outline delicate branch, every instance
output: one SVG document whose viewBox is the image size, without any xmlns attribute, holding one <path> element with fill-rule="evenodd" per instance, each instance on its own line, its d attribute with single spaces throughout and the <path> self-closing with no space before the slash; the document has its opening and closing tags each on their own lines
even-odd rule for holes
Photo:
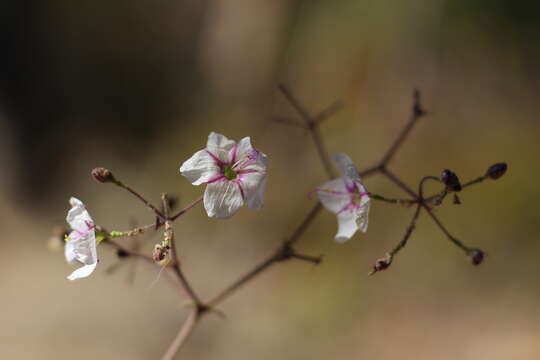
<svg viewBox="0 0 540 360">
<path fill-rule="evenodd" d="M 340 110 L 342 109 L 343 105 L 341 101 L 337 101 L 332 104 L 325 110 L 319 113 L 313 120 L 314 124 L 318 126 L 323 122 L 328 119 Z"/>
<path fill-rule="evenodd" d="M 409 121 L 392 144 L 386 153 L 381 161 L 381 164 L 384 165 L 388 164 L 391 160 L 414 126 L 419 118 L 425 114 L 425 113 L 421 106 L 420 101 L 420 92 L 417 90 L 415 90 L 413 96 L 413 104 L 411 113 Z"/>
<path fill-rule="evenodd" d="M 185 276 L 181 270 L 179 258 L 174 238 L 174 232 L 172 226 L 172 221 L 169 217 L 169 203 L 168 205 L 166 194 L 162 194 L 162 201 L 166 220 L 165 223 L 165 230 L 164 235 L 165 243 L 169 244 L 171 250 L 171 254 L 172 266 L 180 281 L 185 289 L 191 300 L 198 306 L 202 303 Z"/>
<path fill-rule="evenodd" d="M 417 200 L 419 199 L 419 196 L 409 187 L 401 181 L 398 177 L 385 167 L 380 168 L 380 172 L 393 182 L 399 187 L 406 192 L 412 197 Z"/>
<path fill-rule="evenodd" d="M 105 238 L 102 242 L 107 244 L 124 253 L 128 255 L 126 256 L 131 256 L 138 257 L 142 259 L 151 263 L 154 263 L 153 259 L 149 256 L 143 254 L 132 250 L 127 248 L 116 242 L 110 238 Z"/>
<path fill-rule="evenodd" d="M 113 183 L 121 188 L 125 189 L 140 200 L 160 218 L 164 217 L 160 210 L 159 210 L 152 204 L 136 191 L 127 185 L 118 180 L 115 179 L 111 182 Z"/>
<path fill-rule="evenodd" d="M 163 222 L 159 221 L 157 225 L 156 223 L 146 225 L 139 227 L 134 228 L 130 230 L 124 231 L 110 231 L 107 235 L 114 238 L 121 237 L 131 237 L 135 236 L 140 235 L 150 230 L 156 230 L 161 226 L 163 225 Z"/>
<path fill-rule="evenodd" d="M 172 267 L 183 289 L 193 303 L 194 307 L 174 340 L 163 357 L 166 360 L 173 359 L 193 331 L 203 315 L 222 302 L 238 290 L 276 263 L 294 259 L 320 264 L 322 258 L 298 253 L 293 247 L 299 240 L 313 222 L 323 207 L 318 201 L 290 236 L 282 242 L 277 250 L 205 303 L 201 301 L 182 272 L 172 224 L 178 218 L 203 201 L 203 197 L 198 198 L 174 215 L 170 216 L 170 208 L 165 194 L 162 195 L 163 210 L 159 210 L 133 189 L 114 178 L 109 169 L 97 168 L 91 172 L 95 179 L 102 183 L 111 182 L 133 194 L 157 215 L 157 222 L 123 232 L 113 231 L 109 233 L 104 231 L 105 239 L 104 241 L 126 255 L 140 257 L 150 264 L 156 264 L 152 258 L 124 247 L 111 239 L 113 237 L 123 237 L 139 235 L 149 230 L 156 230 L 165 225 L 164 238 L 160 249 L 170 250 L 171 263 L 166 266 Z M 419 183 L 418 193 L 408 186 L 387 167 L 418 121 L 425 113 L 421 105 L 419 91 L 415 89 L 411 114 L 407 123 L 385 153 L 380 162 L 376 165 L 358 172 L 363 178 L 380 173 L 408 194 L 412 199 L 389 198 L 376 194 L 370 195 L 371 199 L 384 202 L 409 206 L 416 203 L 416 209 L 402 239 L 384 258 L 377 260 L 371 274 L 389 267 L 395 255 L 405 247 L 411 237 L 422 209 L 426 211 L 448 239 L 472 257 L 473 264 L 477 265 L 481 263 L 485 255 L 480 249 L 470 248 L 451 235 L 432 210 L 431 205 L 436 201 L 440 204 L 449 191 L 458 191 L 468 186 L 482 182 L 489 178 L 496 180 L 504 174 L 507 168 L 505 163 L 494 164 L 487 170 L 486 174 L 462 185 L 453 189 L 443 177 L 425 176 Z M 281 84 L 279 90 L 304 121 L 305 125 L 289 118 L 277 118 L 276 121 L 305 129 L 311 134 L 318 156 L 329 178 L 332 179 L 336 177 L 331 163 L 320 134 L 319 125 L 338 111 L 342 106 L 341 102 L 335 102 L 325 110 L 313 117 L 285 85 Z M 429 180 L 442 181 L 447 186 L 441 193 L 424 198 L 423 191 L 424 183 Z"/>
<path fill-rule="evenodd" d="M 202 196 L 191 203 L 181 210 L 176 214 L 170 218 L 171 221 L 175 221 L 177 219 L 185 213 L 190 210 L 203 201 L 203 196 Z"/>
<path fill-rule="evenodd" d="M 163 354 L 162 360 L 171 360 L 173 359 L 189 337 L 195 328 L 201 316 L 197 308 L 195 308 L 189 313 L 188 317 L 181 328 L 176 337 L 171 344 L 164 355 Z"/>
<path fill-rule="evenodd" d="M 388 198 L 378 194 L 371 194 L 370 197 L 372 200 L 381 201 L 389 203 L 402 205 L 405 206 L 410 206 L 416 203 L 418 203 L 418 200 L 410 199 L 390 198 Z"/>
<path fill-rule="evenodd" d="M 307 256 L 298 254 L 293 250 L 292 245 L 299 240 L 302 235 L 313 221 L 322 208 L 321 204 L 317 203 L 307 215 L 300 225 L 296 229 L 290 237 L 286 240 L 283 243 L 277 251 L 257 265 L 251 270 L 227 287 L 207 303 L 212 308 L 229 296 L 239 288 L 251 280 L 275 263 L 279 261 L 287 260 L 294 257 L 295 258 L 307 260 Z M 314 257 L 310 257 L 309 261 L 313 261 Z M 317 263 L 320 263 L 320 257 Z"/>
<path fill-rule="evenodd" d="M 299 114 L 303 118 L 315 144 L 319 157 L 329 177 L 332 178 L 336 177 L 334 171 L 327 153 L 325 150 L 320 134 L 318 126 L 323 120 L 328 118 L 341 108 L 341 104 L 338 102 L 333 104 L 326 110 L 314 117 L 313 118 L 304 107 L 284 84 L 280 84 L 279 87 L 280 90 L 291 105 Z"/>
</svg>

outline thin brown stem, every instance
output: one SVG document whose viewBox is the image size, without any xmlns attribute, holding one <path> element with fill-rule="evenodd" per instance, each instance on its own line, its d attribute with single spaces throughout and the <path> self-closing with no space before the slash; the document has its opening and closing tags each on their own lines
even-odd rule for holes
<svg viewBox="0 0 540 360">
<path fill-rule="evenodd" d="M 177 219 L 185 213 L 190 210 L 203 201 L 203 196 L 202 196 L 189 204 L 184 208 L 180 210 L 177 214 L 173 215 L 170 219 L 171 221 L 175 221 Z"/>
<path fill-rule="evenodd" d="M 116 185 L 126 190 L 136 197 L 141 201 L 150 209 L 160 218 L 163 218 L 163 213 L 159 210 L 152 204 L 136 191 L 127 185 L 118 180 L 115 179 L 111 181 Z"/>
<path fill-rule="evenodd" d="M 198 308 L 194 308 L 190 313 L 187 318 L 183 325 L 180 329 L 177 335 L 173 341 L 170 345 L 165 354 L 163 355 L 162 360 L 172 360 L 177 354 L 181 348 L 185 343 L 194 330 L 199 320 L 201 315 Z"/>
<path fill-rule="evenodd" d="M 172 266 L 178 278 L 182 284 L 190 298 L 194 302 L 197 307 L 202 303 L 198 296 L 183 273 L 181 269 L 177 248 L 174 237 L 174 232 L 172 226 L 172 220 L 169 216 L 169 205 L 167 199 L 166 194 L 162 194 L 162 200 L 164 212 L 166 220 L 165 223 L 165 230 L 164 234 L 165 240 L 169 245 L 171 250 L 171 258 Z"/>
<path fill-rule="evenodd" d="M 416 222 L 418 218 L 421 211 L 422 207 L 419 203 L 416 207 L 416 210 L 406 230 L 406 232 L 404 236 L 400 242 L 397 245 L 390 253 L 392 257 L 398 253 L 403 247 L 405 247 L 416 226 Z"/>
<path fill-rule="evenodd" d="M 381 164 L 385 165 L 389 163 L 399 148 L 410 133 L 417 121 L 424 113 L 420 103 L 420 94 L 418 90 L 414 90 L 413 99 L 414 99 L 410 117 L 408 122 L 397 137 L 383 157 L 381 161 Z"/>
<path fill-rule="evenodd" d="M 210 300 L 207 303 L 209 307 L 213 307 L 217 305 L 234 293 L 234 292 L 254 278 L 272 265 L 277 261 L 274 254 L 266 259 L 256 266 L 251 270 L 234 282 Z"/>
<path fill-rule="evenodd" d="M 153 259 L 149 256 L 143 254 L 132 250 L 116 242 L 110 238 L 104 238 L 103 242 L 115 248 L 116 249 L 121 251 L 125 253 L 129 256 L 137 257 L 142 259 L 151 263 L 154 263 Z"/>
<path fill-rule="evenodd" d="M 343 106 L 342 102 L 338 100 L 332 104 L 326 109 L 319 113 L 313 120 L 314 124 L 318 126 L 323 122 L 331 117 L 340 110 L 341 110 Z"/>
<path fill-rule="evenodd" d="M 121 237 L 131 237 L 139 235 L 144 233 L 150 230 L 155 230 L 164 224 L 161 220 L 158 224 L 154 223 L 134 228 L 130 230 L 119 232 L 121 231 L 112 231 L 108 233 L 107 234 L 112 237 L 116 238 Z"/>
<path fill-rule="evenodd" d="M 378 194 L 371 194 L 370 197 L 373 200 L 396 204 L 407 206 L 409 206 L 413 204 L 418 203 L 418 200 L 410 199 L 392 198 L 388 198 Z"/>
<path fill-rule="evenodd" d="M 376 165 L 359 171 L 359 175 L 364 178 L 369 176 L 374 175 L 381 172 L 381 165 Z"/>
<path fill-rule="evenodd" d="M 306 124 L 306 126 L 312 137 L 320 159 L 330 179 L 336 177 L 327 152 L 325 149 L 318 127 L 318 125 L 322 120 L 327 118 L 334 114 L 341 106 L 339 102 L 335 103 L 315 117 L 311 116 L 307 110 L 300 102 L 284 84 L 280 84 L 279 87 L 280 90 L 291 105 L 298 113 L 302 117 Z"/>
<path fill-rule="evenodd" d="M 279 261 L 284 260 L 299 254 L 297 254 L 292 250 L 291 246 L 298 241 L 304 232 L 306 231 L 317 215 L 322 209 L 322 205 L 318 202 L 307 215 L 299 226 L 295 230 L 291 236 L 285 241 L 275 253 L 268 257 L 222 291 L 207 303 L 211 308 L 221 302 L 232 294 L 239 288 L 254 278 L 273 264 Z M 288 255 L 287 251 L 291 251 Z"/>
<path fill-rule="evenodd" d="M 437 225 L 441 230 L 447 237 L 449 240 L 465 252 L 466 254 L 470 254 L 470 252 L 475 249 L 469 247 L 464 244 L 450 233 L 438 218 L 433 212 L 433 210 L 428 207 L 425 207 L 425 208 L 430 216 Z"/>
<path fill-rule="evenodd" d="M 385 167 L 380 168 L 380 172 L 393 182 L 399 187 L 406 192 L 412 197 L 417 200 L 419 199 L 419 196 L 408 186 L 401 181 L 398 177 Z"/>
</svg>

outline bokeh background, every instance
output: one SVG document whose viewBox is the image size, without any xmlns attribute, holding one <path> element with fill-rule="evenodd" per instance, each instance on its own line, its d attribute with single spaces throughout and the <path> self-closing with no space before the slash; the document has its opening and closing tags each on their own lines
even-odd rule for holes
<svg viewBox="0 0 540 360">
<path fill-rule="evenodd" d="M 122 190 L 93 182 L 88 171 L 97 166 L 109 167 L 118 177 L 156 202 L 162 192 L 176 194 L 183 205 L 202 195 L 203 187 L 193 187 L 177 173 L 181 163 L 204 145 L 209 131 L 221 132 L 234 139 L 250 135 L 256 146 L 270 156 L 270 171 L 266 207 L 261 211 L 242 210 L 228 222 L 208 219 L 200 206 L 175 223 L 184 269 L 204 299 L 211 296 L 262 259 L 294 229 L 314 203 L 306 194 L 326 179 L 310 138 L 302 130 L 275 123 L 275 116 L 297 116 L 276 89 L 284 81 L 314 114 L 339 98 L 345 106 L 321 127 L 327 150 L 348 152 L 361 169 L 376 162 L 407 120 L 413 87 L 421 89 L 428 116 L 422 119 L 390 167 L 413 186 L 424 175 L 436 175 L 444 168 L 454 169 L 464 180 L 480 176 L 491 163 L 507 161 L 510 170 L 503 179 L 466 189 L 460 207 L 448 203 L 436 211 L 457 237 L 488 252 L 486 262 L 477 268 L 441 234 L 430 220 L 422 215 L 411 241 L 388 271 L 367 278 L 371 264 L 399 241 L 414 210 L 378 203 L 372 206 L 369 231 L 342 245 L 334 243 L 335 217 L 323 211 L 298 245 L 304 253 L 325 255 L 322 266 L 291 262 L 275 266 L 221 305 L 226 318 L 207 316 L 178 357 L 184 359 L 494 359 L 540 359 L 539 213 L 538 162 L 540 134 L 538 97 L 540 49 L 539 7 L 536 2 L 503 0 L 319 1 L 254 0 L 216 1 L 38 1 L 21 0 L 1 2 L 0 113 L 0 309 L 0 354 L 3 359 L 158 359 L 186 317 L 183 297 L 166 277 L 143 263 L 121 263 L 111 275 L 106 270 L 118 262 L 112 249 L 99 245 L 100 265 L 90 278 L 71 283 L 65 278 L 73 269 L 64 262 L 63 254 L 46 246 L 54 225 L 63 225 L 70 195 L 83 199 L 97 223 L 114 230 L 153 221 L 151 213 Z M 402 192 L 380 177 L 366 179 L 368 190 L 390 196 L 403 196 Z M 145 236 L 141 242 L 148 253 L 159 236 Z M 135 265 L 135 283 L 129 281 Z"/>
</svg>

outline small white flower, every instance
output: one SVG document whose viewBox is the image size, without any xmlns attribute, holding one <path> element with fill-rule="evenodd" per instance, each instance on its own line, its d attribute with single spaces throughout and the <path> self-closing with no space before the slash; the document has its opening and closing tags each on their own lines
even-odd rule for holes
<svg viewBox="0 0 540 360">
<path fill-rule="evenodd" d="M 184 176 L 194 185 L 207 184 L 204 196 L 204 206 L 209 217 L 226 219 L 233 215 L 246 203 L 250 209 L 258 209 L 262 207 L 264 202 L 263 196 L 266 180 L 267 156 L 251 146 L 250 137 L 245 137 L 237 143 L 220 134 L 211 132 L 208 137 L 206 148 L 197 152 L 180 166 L 180 173 Z"/>
<path fill-rule="evenodd" d="M 68 263 L 72 264 L 81 263 L 85 265 L 72 272 L 67 278 L 71 280 L 87 277 L 93 272 L 97 265 L 98 261 L 96 248 L 95 225 L 84 205 L 81 201 L 71 196 L 70 201 L 71 208 L 68 213 L 66 220 L 73 230 L 66 239 L 65 250 L 65 256 Z"/>
<path fill-rule="evenodd" d="M 324 207 L 337 215 L 338 223 L 338 230 L 335 239 L 338 242 L 344 242 L 348 240 L 359 230 L 363 232 L 367 231 L 370 202 L 369 194 L 366 190 L 361 180 L 357 170 L 349 156 L 343 153 L 337 153 L 332 157 L 343 176 L 328 182 L 316 189 L 319 198 Z"/>
</svg>

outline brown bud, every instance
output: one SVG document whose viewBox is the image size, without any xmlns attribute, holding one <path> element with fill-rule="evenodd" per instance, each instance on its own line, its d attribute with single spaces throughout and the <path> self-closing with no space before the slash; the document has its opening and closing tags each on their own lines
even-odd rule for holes
<svg viewBox="0 0 540 360">
<path fill-rule="evenodd" d="M 388 253 L 387 254 L 384 258 L 377 259 L 369 275 L 372 275 L 377 272 L 387 269 L 390 265 L 392 261 L 392 257 L 393 256 Z"/>
<path fill-rule="evenodd" d="M 484 259 L 486 254 L 481 250 L 479 249 L 473 249 L 469 254 L 472 260 L 472 264 L 476 266 L 481 264 L 482 263 Z"/>
<path fill-rule="evenodd" d="M 461 201 L 457 194 L 454 194 L 453 199 L 453 204 L 458 205 L 462 204 L 461 203 Z"/>
<path fill-rule="evenodd" d="M 104 183 L 115 181 L 115 179 L 111 171 L 105 168 L 104 168 L 99 167 L 92 170 L 91 173 L 93 177 L 97 182 Z"/>
<path fill-rule="evenodd" d="M 485 176 L 491 179 L 496 180 L 503 176 L 506 173 L 507 169 L 507 164 L 505 163 L 496 163 L 488 168 L 486 172 Z"/>
<path fill-rule="evenodd" d="M 441 182 L 446 185 L 448 191 L 458 192 L 461 191 L 462 187 L 458 177 L 455 173 L 450 170 L 446 169 L 444 169 L 441 174 Z"/>
</svg>

